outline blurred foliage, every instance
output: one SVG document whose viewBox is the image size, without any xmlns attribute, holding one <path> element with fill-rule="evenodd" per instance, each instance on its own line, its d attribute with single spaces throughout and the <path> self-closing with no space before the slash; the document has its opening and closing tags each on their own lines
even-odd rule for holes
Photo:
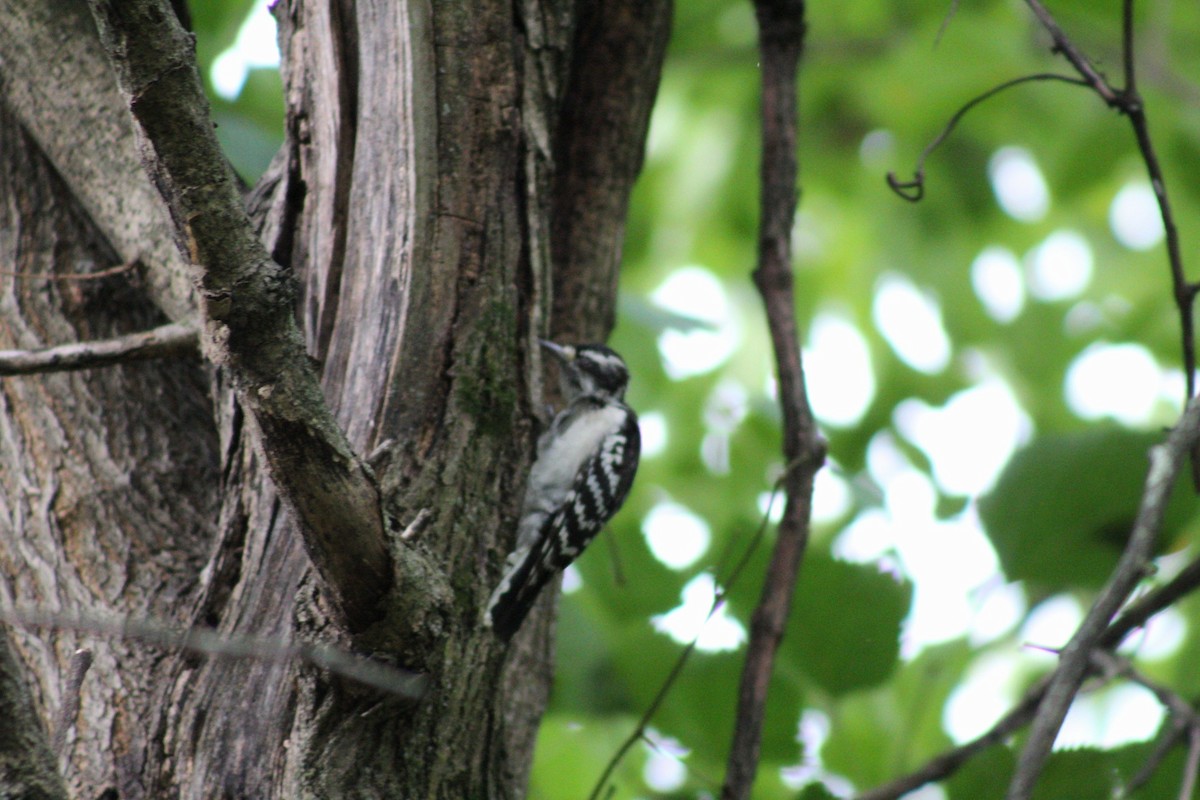
<svg viewBox="0 0 1200 800">
<path fill-rule="evenodd" d="M 832 467 L 849 488 L 849 505 L 816 525 L 772 690 L 756 798 L 825 798 L 871 787 L 912 769 L 953 744 L 945 709 L 972 669 L 1002 658 L 1014 663 L 1015 686 L 995 685 L 996 696 L 1011 702 L 1049 663 L 1024 660 L 1021 622 L 1053 595 L 1088 603 L 1116 557 L 1136 508 L 1149 448 L 1178 412 L 1181 398 L 1164 394 L 1136 429 L 1081 419 L 1065 401 L 1065 377 L 1072 362 L 1093 343 L 1139 342 L 1166 370 L 1180 369 L 1179 332 L 1163 245 L 1136 252 L 1121 245 L 1110 229 L 1108 210 L 1119 188 L 1146 176 L 1128 124 L 1088 91 L 1061 83 L 1032 83 L 1007 91 L 972 111 L 927 163 L 926 198 L 916 205 L 897 198 L 884 184 L 889 169 L 907 179 L 920 152 L 964 102 L 1005 80 L 1036 72 L 1072 73 L 1021 3 L 855 0 L 808 4 L 808 40 L 801 73 L 800 214 L 795 234 L 797 310 L 803 331 L 820 314 L 833 314 L 857 327 L 869 352 L 875 391 L 863 416 L 851 426 L 826 426 Z M 649 621 L 677 606 L 685 585 L 703 571 L 722 576 L 758 531 L 762 502 L 780 471 L 778 412 L 767 392 L 773 364 L 760 307 L 749 277 L 755 261 L 758 188 L 758 83 L 754 17 L 748 0 L 689 0 L 676 6 L 675 31 L 657 102 L 645 167 L 629 213 L 619 324 L 611 343 L 628 357 L 634 377 L 631 404 L 665 422 L 666 444 L 645 459 L 628 505 L 610 527 L 624 580 L 616 581 L 611 544 L 596 545 L 577 565 L 583 586 L 561 602 L 556 685 L 539 741 L 530 797 L 582 799 L 654 696 L 682 647 Z M 889 548 L 868 563 L 848 563 L 835 555 L 845 530 L 869 514 L 890 513 L 896 494 L 885 473 L 869 469 L 871 450 L 886 442 L 936 489 L 930 456 L 898 425 L 896 409 L 913 398 L 934 409 L 986 379 L 1004 382 L 1028 419 L 1028 440 L 982 502 L 939 489 L 935 509 L 941 519 L 983 517 L 1007 581 L 1019 581 L 1028 611 L 999 632 L 910 645 L 904 624 L 917 587 L 902 557 Z M 637 746 L 617 771 L 614 797 L 702 797 L 718 793 L 744 650 L 696 652 L 651 726 L 672 748 Z M 1155 0 L 1137 4 L 1140 82 L 1187 256 L 1195 253 L 1200 217 L 1200 7 Z M 1048 301 L 1031 297 L 1011 322 L 990 317 L 972 285 L 971 264 L 989 246 L 1011 251 L 1027 273 L 1033 249 L 1057 230 L 1075 231 L 1091 245 L 1093 278 L 1078 296 Z M 718 368 L 677 381 L 669 377 L 655 343 L 664 331 L 705 330 L 704 313 L 658 307 L 651 295 L 676 269 L 699 264 L 725 287 L 738 347 Z M 952 353 L 947 368 L 922 372 L 906 365 L 874 323 L 876 289 L 883 274 L 902 274 L 938 306 Z M 215 111 L 231 159 L 251 181 L 263 169 L 282 132 L 279 77 L 267 71 L 253 74 L 237 101 L 216 101 Z M 1145 762 L 1151 743 L 1059 751 L 1048 765 L 1039 798 L 1107 797 Z M 671 569 L 655 558 L 640 527 L 649 510 L 666 499 L 682 504 L 708 523 L 712 539 L 702 558 L 683 570 Z M 1000 209 L 989 176 L 989 160 L 1011 145 L 1029 151 L 1050 190 L 1049 210 L 1036 221 L 1018 221 Z M 1119 4 L 1058 0 L 1050 4 L 1064 29 L 1116 81 L 1121 72 Z M 940 788 L 950 798 L 1000 798 L 1016 749 L 1000 745 L 982 753 Z M 1200 626 L 1185 624 L 1180 645 L 1138 665 L 1190 697 L 1199 691 Z M 249 0 L 194 3 L 200 58 L 207 65 L 234 40 Z M 770 528 L 738 583 L 728 589 L 727 610 L 747 625 L 773 537 Z M 1163 569 L 1194 552 L 1194 499 L 1177 490 Z M 1135 797 L 1174 797 L 1183 760 L 1177 752 Z M 732 386 L 746 399 L 736 414 L 719 411 Z M 1197 620 L 1198 600 L 1180 603 L 1185 621 Z M 656 771 L 676 758 L 683 778 Z"/>
<path fill-rule="evenodd" d="M 1030 591 L 1060 592 L 1079 587 L 1099 589 L 1114 569 L 1134 520 L 1145 478 L 1148 463 L 1129 454 L 1145 453 L 1162 438 L 1159 434 L 1130 431 L 1109 425 L 1098 425 L 1083 432 L 1041 435 L 1028 447 L 1015 454 L 994 490 L 980 501 L 979 512 L 1008 579 L 1027 581 Z M 1185 488 L 1172 493 L 1159 542 L 1166 548 L 1190 517 L 1195 504 Z M 1063 569 L 1063 553 L 1072 553 L 1073 561 L 1069 575 Z"/>
</svg>

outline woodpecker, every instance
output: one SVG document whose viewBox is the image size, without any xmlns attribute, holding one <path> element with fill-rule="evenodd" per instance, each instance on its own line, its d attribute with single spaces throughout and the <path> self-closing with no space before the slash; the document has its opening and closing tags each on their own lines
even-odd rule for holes
<svg viewBox="0 0 1200 800">
<path fill-rule="evenodd" d="M 507 558 L 504 576 L 489 599 L 484 622 L 506 641 L 519 629 L 543 587 L 577 557 L 622 505 L 633 482 L 640 456 L 640 436 L 636 413 L 623 401 L 630 374 L 624 361 L 615 351 L 601 344 L 561 345 L 542 340 L 541 344 L 559 361 L 560 386 L 567 406 L 555 416 L 548 430 L 539 437 L 537 456 L 528 477 L 515 551 Z"/>
</svg>

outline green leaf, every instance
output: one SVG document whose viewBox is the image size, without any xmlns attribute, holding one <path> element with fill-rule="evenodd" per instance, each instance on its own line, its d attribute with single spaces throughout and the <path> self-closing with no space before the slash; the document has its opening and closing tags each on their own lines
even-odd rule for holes
<svg viewBox="0 0 1200 800">
<path fill-rule="evenodd" d="M 796 796 L 796 800 L 836 800 L 836 796 L 829 792 L 824 785 L 818 782 L 809 784 L 802 789 L 800 793 Z"/>
<path fill-rule="evenodd" d="M 824 689 L 836 695 L 875 685 L 887 678 L 896 666 L 901 626 L 911 604 L 912 586 L 878 571 L 877 567 L 839 561 L 818 550 L 810 550 L 803 564 L 793 603 L 792 614 L 779 658 L 790 660 Z"/>
<path fill-rule="evenodd" d="M 1164 437 L 1160 434 L 1134 432 L 1113 426 L 1100 426 L 1082 432 L 1042 436 L 1013 456 L 992 492 L 979 501 L 980 516 L 1007 575 L 1011 580 L 1027 580 L 1052 590 L 1099 587 L 1108 577 L 1125 545 L 1139 505 L 1148 466 L 1147 452 Z M 1195 500 L 1188 492 L 1174 491 L 1159 540 L 1166 547 L 1195 510 Z"/>
<path fill-rule="evenodd" d="M 1076 750 L 1058 751 L 1051 754 L 1034 788 L 1032 800 L 1059 800 L 1064 797 L 1073 800 L 1110 800 L 1117 781 L 1117 763 L 1110 753 L 1096 749 L 1082 748 Z"/>
<path fill-rule="evenodd" d="M 967 643 L 959 641 L 929 648 L 899 669 L 892 680 L 870 691 L 854 693 L 838 699 L 831 710 L 831 733 L 821 752 L 823 762 L 831 771 L 843 775 L 861 787 L 877 786 L 911 770 L 951 744 L 941 725 L 943 707 L 973 653 Z M 893 735 L 895 731 L 904 731 L 904 736 Z"/>
<path fill-rule="evenodd" d="M 634 726 L 634 721 L 627 719 L 599 719 L 581 715 L 547 714 L 540 726 L 528 796 L 532 800 L 577 800 L 588 797 L 604 769 Z M 634 747 L 617 768 L 610 785 L 617 790 L 610 797 L 626 799 L 641 796 L 642 786 L 641 769 L 644 762 L 644 748 Z"/>
<path fill-rule="evenodd" d="M 1015 758 L 1008 748 L 1001 746 L 993 746 L 972 757 L 944 783 L 950 800 L 1003 800 L 1015 765 Z"/>
</svg>

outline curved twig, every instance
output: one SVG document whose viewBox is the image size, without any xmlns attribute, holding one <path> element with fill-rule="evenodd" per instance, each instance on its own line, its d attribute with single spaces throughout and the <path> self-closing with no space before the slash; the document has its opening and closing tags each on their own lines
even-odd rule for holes
<svg viewBox="0 0 1200 800">
<path fill-rule="evenodd" d="M 964 116 L 975 107 L 996 95 L 1008 89 L 1025 83 L 1039 81 L 1058 81 L 1086 87 L 1090 85 L 1082 79 L 1055 73 L 1039 73 L 1011 79 L 995 86 L 970 100 L 954 113 L 937 136 L 924 148 L 918 159 L 913 179 L 901 182 L 894 171 L 888 171 L 886 178 L 888 185 L 897 195 L 911 202 L 918 202 L 923 199 L 925 174 L 924 169 L 926 160 L 950 135 Z"/>
</svg>

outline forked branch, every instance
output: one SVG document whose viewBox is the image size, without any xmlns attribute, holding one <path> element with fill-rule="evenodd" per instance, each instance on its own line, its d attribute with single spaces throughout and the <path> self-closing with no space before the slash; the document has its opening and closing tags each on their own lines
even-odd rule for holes
<svg viewBox="0 0 1200 800">
<path fill-rule="evenodd" d="M 205 355 L 231 371 L 241 403 L 255 424 L 272 478 L 297 513 L 308 554 L 343 625 L 352 631 L 363 629 L 380 616 L 380 604 L 393 582 L 392 560 L 385 545 L 384 521 L 377 487 L 331 416 L 293 316 L 293 276 L 273 261 L 258 239 L 245 211 L 235 179 L 219 148 L 195 63 L 194 44 L 166 0 L 89 0 L 89 5 L 142 141 L 143 164 L 171 212 L 177 242 L 195 270 L 205 328 Z"/>
</svg>

